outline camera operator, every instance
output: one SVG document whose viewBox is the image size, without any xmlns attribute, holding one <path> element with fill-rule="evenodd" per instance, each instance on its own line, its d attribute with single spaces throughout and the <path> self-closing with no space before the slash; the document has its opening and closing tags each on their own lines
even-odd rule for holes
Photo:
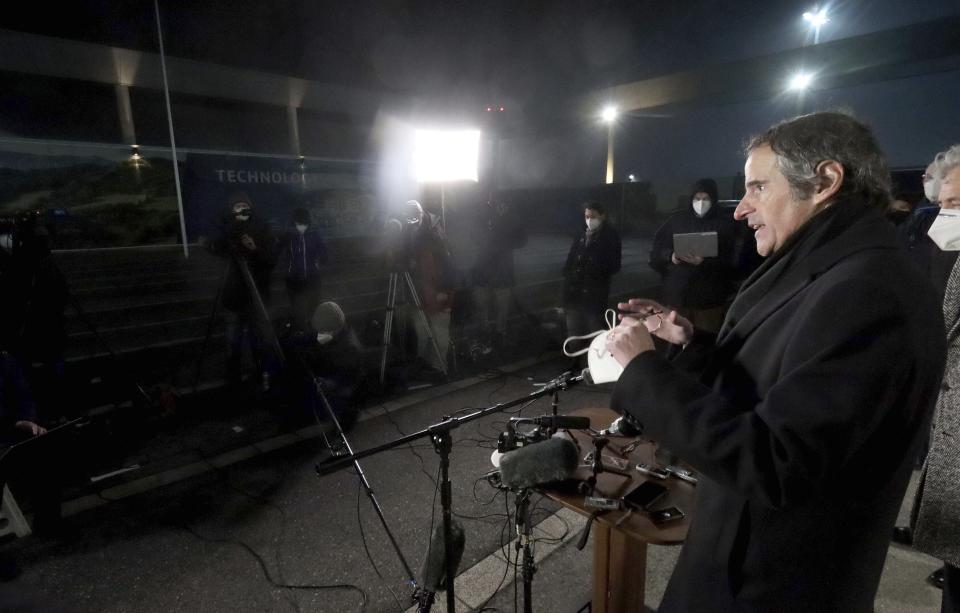
<svg viewBox="0 0 960 613">
<path fill-rule="evenodd" d="M 405 222 L 401 238 L 401 251 L 395 263 L 411 274 L 425 313 L 429 320 L 433 335 L 441 351 L 441 359 L 446 360 L 449 343 L 450 311 L 453 293 L 456 283 L 456 273 L 446 237 L 438 216 L 425 211 L 419 201 L 411 200 L 405 204 Z M 445 364 L 438 364 L 425 330 L 418 337 L 418 356 L 429 356 L 432 365 L 443 372 Z M 404 319 L 409 322 L 417 320 L 408 301 Z"/>
<path fill-rule="evenodd" d="M 4 238 L 0 242 L 0 285 L 5 296 L 0 304 L 0 343 L 15 355 L 22 364 L 29 365 L 39 362 L 41 369 L 38 373 L 28 372 L 34 388 L 46 391 L 47 397 L 40 397 L 41 405 L 46 411 L 61 406 L 54 394 L 64 389 L 58 380 L 64 375 L 65 321 L 65 310 L 68 299 L 66 281 L 54 261 L 50 250 L 48 229 L 41 223 L 43 210 L 33 209 L 6 221 L 0 232 Z"/>
<path fill-rule="evenodd" d="M 230 258 L 222 290 L 222 305 L 226 311 L 227 365 L 227 385 L 236 386 L 241 383 L 242 359 L 244 339 L 248 339 L 255 365 L 265 388 L 269 387 L 269 379 L 275 366 L 267 350 L 265 340 L 272 330 L 266 329 L 271 326 L 268 313 L 260 313 L 258 303 L 251 294 L 251 289 L 258 292 L 264 306 L 269 304 L 271 273 L 276 263 L 276 245 L 268 223 L 258 218 L 254 213 L 251 200 L 244 192 L 231 194 L 228 200 L 230 211 L 223 224 L 221 234 L 208 245 L 214 254 Z M 241 261 L 246 263 L 253 281 L 254 287 L 249 287 L 240 266 Z"/>
</svg>

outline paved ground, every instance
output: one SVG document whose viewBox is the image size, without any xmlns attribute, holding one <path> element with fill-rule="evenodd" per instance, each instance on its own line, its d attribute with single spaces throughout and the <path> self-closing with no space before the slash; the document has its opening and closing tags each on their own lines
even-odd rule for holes
<svg viewBox="0 0 960 613">
<path fill-rule="evenodd" d="M 237 432 L 243 443 L 197 453 L 193 462 L 178 461 L 147 475 L 104 480 L 95 492 L 82 492 L 65 506 L 69 514 L 60 535 L 19 539 L 4 546 L 22 565 L 22 575 L 0 591 L 37 603 L 35 610 L 118 612 L 205 611 L 404 611 L 409 605 L 408 574 L 388 541 L 354 474 L 346 470 L 319 478 L 314 467 L 326 454 L 316 426 L 262 437 Z M 515 610 L 514 570 L 503 561 L 512 554 L 511 502 L 487 486 L 481 477 L 489 468 L 489 451 L 508 416 L 498 413 L 457 428 L 451 466 L 454 508 L 468 538 L 458 585 L 459 610 Z M 496 372 L 439 388 L 424 389 L 393 402 L 370 407 L 348 437 L 356 449 L 366 449 L 419 430 L 448 414 L 518 398 L 535 390 L 531 382 L 555 375 L 561 364 L 529 360 L 506 372 Z M 435 520 L 437 459 L 432 447 L 423 440 L 367 458 L 362 463 L 400 548 L 414 574 L 419 576 L 431 520 Z M 570 612 L 580 609 L 589 599 L 591 553 L 574 548 L 583 519 L 544 500 L 536 504 L 538 569 L 534 582 L 535 611 Z M 881 612 L 937 612 L 940 594 L 922 581 L 937 565 L 936 560 L 892 545 L 876 606 Z M 655 609 L 675 560 L 677 547 L 650 547 L 647 606 Z M 606 404 L 608 396 L 603 389 L 580 387 L 561 394 L 561 411 Z M 246 418 L 225 412 L 207 427 L 229 428 Z M 549 413 L 549 402 L 543 399 L 523 411 L 524 415 Z M 434 610 L 446 610 L 441 599 Z"/>
</svg>

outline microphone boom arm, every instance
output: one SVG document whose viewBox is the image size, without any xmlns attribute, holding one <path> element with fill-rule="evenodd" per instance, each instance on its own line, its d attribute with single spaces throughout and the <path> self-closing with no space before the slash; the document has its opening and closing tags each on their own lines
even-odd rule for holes
<svg viewBox="0 0 960 613">
<path fill-rule="evenodd" d="M 447 608 L 448 613 L 454 613 L 456 609 L 454 579 L 452 517 L 452 486 L 449 476 L 449 455 L 452 449 L 452 440 L 450 433 L 461 425 L 491 414 L 534 400 L 549 394 L 555 394 L 583 381 L 583 374 L 573 375 L 569 372 L 565 372 L 536 391 L 520 398 L 488 407 L 460 417 L 445 416 L 443 420 L 415 433 L 406 435 L 384 444 L 357 452 L 353 451 L 335 460 L 317 464 L 315 468 L 318 474 L 322 476 L 335 472 L 353 464 L 363 458 L 404 445 L 421 438 L 430 437 L 436 451 L 440 456 L 440 493 L 444 534 Z"/>
</svg>

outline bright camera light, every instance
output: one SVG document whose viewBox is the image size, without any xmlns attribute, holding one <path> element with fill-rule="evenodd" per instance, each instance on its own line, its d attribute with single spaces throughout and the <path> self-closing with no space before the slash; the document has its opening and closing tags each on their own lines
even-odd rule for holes
<svg viewBox="0 0 960 613">
<path fill-rule="evenodd" d="M 811 24 L 812 27 L 818 28 L 820 27 L 829 21 L 827 14 L 827 9 L 823 8 L 815 12 L 803 12 L 803 19 Z"/>
<path fill-rule="evenodd" d="M 439 182 L 463 180 L 478 181 L 479 142 L 481 134 L 479 130 L 416 130 L 414 140 L 414 166 L 416 178 L 420 182 Z"/>
<path fill-rule="evenodd" d="M 813 79 L 812 75 L 808 73 L 798 73 L 789 80 L 788 88 L 793 91 L 802 91 L 808 89 L 812 83 Z"/>
<path fill-rule="evenodd" d="M 607 106 L 602 110 L 601 117 L 604 122 L 609 123 L 613 122 L 616 118 L 618 113 L 617 108 L 613 106 Z"/>
</svg>

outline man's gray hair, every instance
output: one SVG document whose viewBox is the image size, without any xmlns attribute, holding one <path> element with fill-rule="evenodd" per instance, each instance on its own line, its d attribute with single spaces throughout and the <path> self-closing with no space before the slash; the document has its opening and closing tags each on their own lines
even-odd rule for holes
<svg viewBox="0 0 960 613">
<path fill-rule="evenodd" d="M 952 171 L 960 166 L 960 144 L 955 144 L 946 150 L 938 154 L 934 161 L 935 166 L 933 175 L 942 180 Z"/>
<path fill-rule="evenodd" d="M 787 180 L 794 198 L 807 199 L 813 194 L 817 186 L 817 166 L 823 161 L 834 160 L 843 165 L 845 175 L 837 197 L 857 197 L 869 205 L 882 209 L 886 208 L 891 199 L 891 178 L 884 156 L 870 128 L 846 113 L 838 112 L 820 112 L 801 116 L 778 123 L 762 134 L 751 138 L 745 150 L 748 155 L 758 147 L 769 146 L 777 156 L 778 168 Z"/>
</svg>

